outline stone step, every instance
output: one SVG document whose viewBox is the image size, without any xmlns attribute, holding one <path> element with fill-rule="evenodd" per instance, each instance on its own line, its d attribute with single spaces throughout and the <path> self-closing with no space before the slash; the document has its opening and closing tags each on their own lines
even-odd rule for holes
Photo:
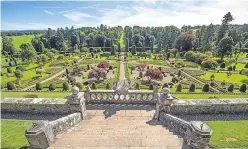
<svg viewBox="0 0 248 149">
<path fill-rule="evenodd" d="M 84 148 L 91 149 L 124 149 L 128 148 L 133 149 L 182 149 L 182 140 L 175 135 L 171 132 L 159 122 L 152 119 L 151 113 L 147 113 L 143 111 L 121 111 L 116 115 L 112 115 L 109 117 L 105 117 L 102 113 L 102 109 L 97 111 L 90 111 L 92 115 L 88 117 L 89 119 L 81 121 L 81 122 L 70 129 L 66 132 L 57 135 L 55 141 L 51 148 L 55 148 L 79 149 Z M 144 113 L 143 116 L 139 113 Z M 139 116 L 132 116 L 136 114 Z"/>
<path fill-rule="evenodd" d="M 72 149 L 182 149 L 182 147 L 180 146 L 178 147 L 75 147 Z M 49 149 L 69 149 L 71 148 L 65 147 L 57 147 L 53 146 L 48 148 Z"/>
<path fill-rule="evenodd" d="M 145 137 L 141 136 L 132 135 L 128 136 L 119 136 L 99 135 L 85 135 L 78 133 L 80 134 L 73 134 L 73 137 L 62 137 L 58 139 L 56 139 L 56 143 L 55 143 L 57 147 L 66 147 L 70 148 L 79 147 L 180 147 L 182 144 L 180 140 L 173 137 L 172 136 L 174 135 L 156 137 L 156 136 Z M 70 142 L 69 144 L 67 143 Z"/>
</svg>

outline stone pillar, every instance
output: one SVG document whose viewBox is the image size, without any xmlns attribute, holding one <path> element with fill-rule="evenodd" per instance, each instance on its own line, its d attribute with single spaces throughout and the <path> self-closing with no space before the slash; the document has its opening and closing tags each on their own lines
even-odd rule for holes
<svg viewBox="0 0 248 149">
<path fill-rule="evenodd" d="M 170 109 L 170 106 L 174 98 L 171 96 L 170 91 L 168 88 L 163 88 L 161 92 L 159 93 L 157 93 L 157 97 L 156 110 L 154 118 L 155 119 L 159 120 L 159 114 L 163 106 L 164 107 L 168 107 L 165 109 Z"/>
<path fill-rule="evenodd" d="M 81 92 L 80 94 L 79 89 L 77 86 L 73 86 L 72 88 L 72 92 L 67 101 L 67 102 L 71 107 L 72 108 L 77 108 L 79 111 L 80 112 L 82 113 L 82 119 L 86 119 L 87 117 L 86 106 L 85 102 L 84 93 Z"/>
<path fill-rule="evenodd" d="M 32 126 L 28 127 L 25 131 L 25 135 L 29 143 L 31 148 L 34 149 L 45 149 L 49 147 L 54 141 L 54 137 L 53 133 L 52 128 L 48 121 L 36 121 L 38 122 L 34 122 Z"/>
<path fill-rule="evenodd" d="M 202 122 L 198 121 L 191 121 L 189 125 L 190 125 L 187 130 L 184 139 L 184 143 L 183 145 L 190 149 L 205 149 L 207 146 L 210 140 L 212 133 L 212 132 L 211 128 Z"/>
</svg>

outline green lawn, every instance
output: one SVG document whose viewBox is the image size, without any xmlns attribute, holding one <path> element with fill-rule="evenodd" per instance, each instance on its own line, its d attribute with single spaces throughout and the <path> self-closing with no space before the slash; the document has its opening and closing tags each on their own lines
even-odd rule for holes
<svg viewBox="0 0 248 149">
<path fill-rule="evenodd" d="M 181 99 L 207 99 L 211 97 L 220 98 L 248 98 L 248 94 L 237 94 L 239 95 L 235 94 L 178 94 L 174 93 L 173 95 L 178 98 Z"/>
<path fill-rule="evenodd" d="M 124 34 L 122 34 L 119 42 L 120 42 L 120 47 L 123 48 L 125 47 L 124 39 L 123 38 Z"/>
<path fill-rule="evenodd" d="M 213 130 L 213 134 L 210 141 L 210 145 L 214 147 L 222 147 L 235 148 L 248 147 L 248 123 L 247 119 L 246 121 L 242 120 L 244 121 L 210 121 L 206 122 L 212 129 Z"/>
<path fill-rule="evenodd" d="M 70 92 L 66 93 L 68 92 L 48 92 L 50 93 L 46 92 L 1 92 L 1 97 L 15 97 L 15 98 L 19 97 L 21 98 L 25 97 L 30 94 L 35 95 L 39 96 L 37 97 L 40 98 L 65 98 L 65 97 L 70 95 Z"/>
<path fill-rule="evenodd" d="M 1 120 L 1 148 L 21 148 L 21 147 L 29 145 L 29 144 L 24 134 L 24 132 L 27 128 L 29 126 L 32 124 L 32 121 L 16 120 Z"/>
<path fill-rule="evenodd" d="M 23 35 L 21 36 L 13 36 L 9 37 L 12 38 L 12 42 L 14 46 L 14 47 L 18 52 L 20 49 L 20 45 L 24 43 L 31 43 L 31 40 L 36 36 L 32 35 Z"/>
<path fill-rule="evenodd" d="M 237 83 L 237 84 L 241 85 L 244 80 L 248 80 L 248 77 L 244 75 L 236 74 L 232 74 L 231 76 L 227 77 L 227 73 L 223 73 L 211 72 L 207 72 L 206 75 L 201 76 L 199 77 L 206 80 L 210 80 L 211 75 L 213 74 L 215 76 L 215 80 L 221 81 L 225 80 L 225 82 L 233 83 Z"/>
</svg>

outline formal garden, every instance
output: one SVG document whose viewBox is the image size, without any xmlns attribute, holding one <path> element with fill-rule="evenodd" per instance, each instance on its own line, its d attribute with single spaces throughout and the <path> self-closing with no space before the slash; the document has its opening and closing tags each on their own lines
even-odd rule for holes
<svg viewBox="0 0 248 149">
<path fill-rule="evenodd" d="M 93 90 L 111 90 L 115 89 L 117 83 L 123 79 L 129 80 L 130 90 L 156 90 L 160 91 L 164 88 L 169 88 L 172 95 L 179 99 L 187 100 L 204 99 L 225 99 L 248 98 L 248 28 L 247 24 L 238 26 L 228 24 L 233 20 L 229 13 L 224 18 L 221 25 L 195 26 L 185 26 L 178 28 L 174 26 L 156 27 L 125 26 L 111 27 L 101 24 L 100 27 L 62 28 L 55 30 L 50 29 L 32 32 L 3 32 L 1 37 L 2 41 L 1 48 L 1 97 L 26 98 L 59 98 L 64 100 L 70 95 L 72 86 L 76 85 L 82 93 L 89 88 Z M 209 121 L 205 122 L 215 131 L 210 142 L 210 146 L 217 147 L 248 147 L 247 140 L 247 121 Z M 23 132 L 32 121 L 6 120 L 1 120 L 2 136 L 2 148 L 20 148 L 28 144 Z"/>
</svg>

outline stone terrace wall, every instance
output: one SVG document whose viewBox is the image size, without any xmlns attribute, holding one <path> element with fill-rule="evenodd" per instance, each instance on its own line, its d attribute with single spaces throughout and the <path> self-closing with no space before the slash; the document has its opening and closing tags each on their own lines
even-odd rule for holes
<svg viewBox="0 0 248 149">
<path fill-rule="evenodd" d="M 246 99 L 237 99 L 223 100 L 219 99 L 199 100 L 178 100 L 174 101 L 171 105 L 162 107 L 161 111 L 167 113 L 179 115 L 180 114 L 217 114 L 223 113 L 221 114 L 241 113 L 248 112 L 248 98 Z"/>
<path fill-rule="evenodd" d="M 79 105 L 68 105 L 66 99 L 50 98 L 1 98 L 1 112 L 14 112 L 33 113 L 53 114 L 69 114 L 73 113 L 80 112 L 82 111 L 82 107 Z"/>
<path fill-rule="evenodd" d="M 69 129 L 81 121 L 82 121 L 82 117 L 81 113 L 74 113 L 72 114 L 71 114 L 67 116 L 61 118 L 54 121 L 51 121 L 50 124 L 52 128 L 54 136 L 55 136 L 59 133 L 61 133 Z"/>
</svg>

